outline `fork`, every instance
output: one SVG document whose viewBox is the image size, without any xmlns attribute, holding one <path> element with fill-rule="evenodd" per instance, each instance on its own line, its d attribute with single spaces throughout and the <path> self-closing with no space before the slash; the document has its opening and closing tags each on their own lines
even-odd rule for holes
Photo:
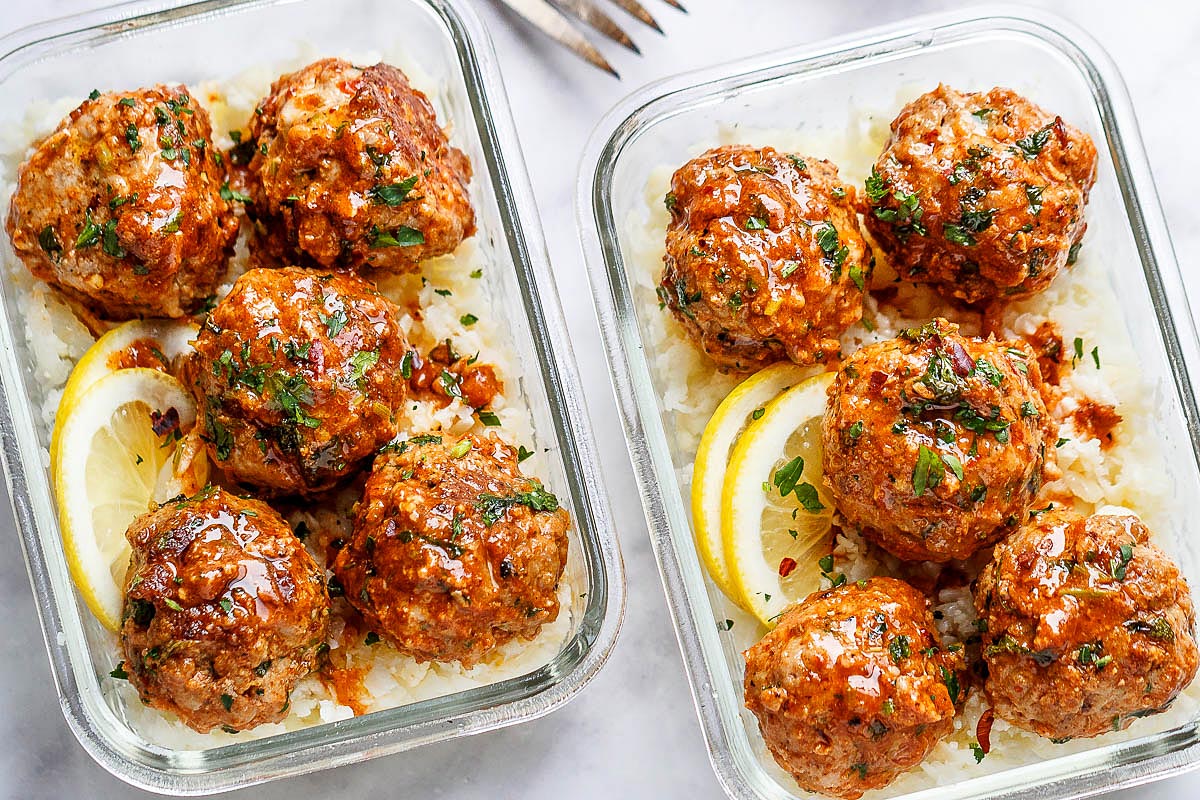
<svg viewBox="0 0 1200 800">
<path fill-rule="evenodd" d="M 619 79 L 619 74 L 602 54 L 580 31 L 571 17 L 635 53 L 641 52 L 632 39 L 600 5 L 600 0 L 497 0 L 502 4 L 534 26 L 591 64 Z M 642 23 L 661 33 L 663 28 L 638 0 L 611 0 L 615 5 Z M 671 6 L 686 13 L 684 6 L 677 0 L 662 0 Z"/>
</svg>

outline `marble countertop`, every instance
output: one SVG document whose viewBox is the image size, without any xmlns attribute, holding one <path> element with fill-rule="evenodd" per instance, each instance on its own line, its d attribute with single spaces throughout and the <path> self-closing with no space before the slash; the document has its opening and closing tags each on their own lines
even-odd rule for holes
<svg viewBox="0 0 1200 800">
<path fill-rule="evenodd" d="M 644 54 L 641 58 L 608 45 L 601 46 L 625 79 L 619 82 L 586 66 L 496 8 L 489 0 L 476 0 L 496 44 L 525 153 L 536 153 L 529 166 L 560 288 L 605 464 L 627 570 L 629 594 L 626 624 L 609 665 L 577 699 L 549 717 L 509 729 L 227 795 L 232 798 L 350 797 L 495 798 L 719 798 L 723 796 L 709 763 L 684 674 L 628 463 L 579 250 L 573 207 L 575 181 L 584 142 L 603 113 L 636 86 L 678 72 L 895 21 L 909 15 L 958 7 L 954 0 L 853 0 L 825 3 L 802 0 L 684 0 L 691 14 L 679 14 L 657 0 L 643 0 L 656 11 L 667 37 L 628 24 Z M 1195 215 L 1193 182 L 1200 166 L 1180 123 L 1198 118 L 1193 97 L 1200 75 L 1200 5 L 1183 0 L 1140 5 L 1104 0 L 1045 0 L 1032 4 L 1055 11 L 1089 30 L 1116 59 L 1130 88 L 1165 211 L 1190 291 L 1200 291 L 1200 216 Z M 98 800 L 142 796 L 96 766 L 77 743 L 60 714 L 9 505 L 0 502 L 0 603 L 5 611 L 6 655 L 0 665 L 0 756 L 0 797 L 33 800 L 79 796 Z M 33 22 L 95 8 L 107 0 L 1 0 L 0 34 Z M 1200 772 L 1107 796 L 1111 800 L 1191 800 L 1200 795 Z"/>
</svg>

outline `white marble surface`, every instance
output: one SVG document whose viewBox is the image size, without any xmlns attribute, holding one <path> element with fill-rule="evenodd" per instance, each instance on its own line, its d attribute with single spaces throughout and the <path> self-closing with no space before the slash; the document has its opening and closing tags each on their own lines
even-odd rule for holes
<svg viewBox="0 0 1200 800">
<path fill-rule="evenodd" d="M 862 29 L 910 15 L 958 6 L 953 0 L 845 0 L 822 3 L 806 0 L 683 0 L 692 10 L 685 16 L 650 0 L 669 37 L 630 27 L 646 54 L 641 58 L 604 46 L 625 78 L 620 83 L 579 63 L 495 9 L 489 0 L 476 0 L 494 36 L 526 153 L 538 155 L 529 164 L 547 235 L 608 472 L 628 575 L 630 601 L 624 630 L 609 666 L 573 703 L 547 718 L 506 730 L 229 795 L 244 798 L 330 797 L 513 798 L 718 798 L 722 796 L 707 759 L 628 466 L 579 253 L 572 205 L 579 155 L 588 134 L 603 113 L 636 85 L 684 70 Z M 1174 240 L 1190 289 L 1200 291 L 1200 226 L 1195 211 L 1196 156 L 1188 123 L 1197 121 L 1194 89 L 1200 77 L 1200 6 L 1189 0 L 1133 4 L 1123 0 L 1038 2 L 1089 29 L 1115 57 L 1129 83 Z M 4 609 L 5 654 L 0 667 L 0 797 L 32 800 L 78 796 L 106 800 L 140 795 L 99 769 L 75 742 L 59 711 L 9 506 L 0 509 L 0 608 Z M 94 8 L 106 0 L 0 0 L 0 34 L 39 20 Z M 1108 796 L 1112 800 L 1193 800 L 1200 795 L 1199 773 Z"/>
</svg>

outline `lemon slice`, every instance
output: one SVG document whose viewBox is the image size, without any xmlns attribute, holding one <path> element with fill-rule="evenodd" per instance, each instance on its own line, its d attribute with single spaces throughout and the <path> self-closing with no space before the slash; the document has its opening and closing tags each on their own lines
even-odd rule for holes
<svg viewBox="0 0 1200 800">
<path fill-rule="evenodd" d="M 140 367 L 165 370 L 175 357 L 192 349 L 191 343 L 199 331 L 195 324 L 184 320 L 132 320 L 116 327 L 104 334 L 87 350 L 74 367 L 65 386 L 56 416 L 61 416 L 70 412 L 71 405 L 97 380 L 118 369 Z M 52 436 L 50 449 L 53 460 L 59 445 L 57 436 Z"/>
<path fill-rule="evenodd" d="M 828 552 L 834 507 L 821 481 L 821 422 L 833 373 L 824 373 L 792 387 L 767 405 L 761 417 L 751 423 L 735 443 L 724 481 L 721 514 L 725 555 L 735 590 L 745 607 L 767 626 L 773 625 L 784 609 L 820 587 L 819 559 Z"/>
<path fill-rule="evenodd" d="M 804 378 L 805 370 L 789 361 L 767 367 L 741 382 L 719 405 L 705 428 L 694 462 L 691 497 L 694 533 L 700 556 L 717 585 L 728 596 L 740 604 L 740 597 L 734 586 L 725 557 L 725 549 L 722 539 L 721 504 L 726 472 L 734 444 L 746 426 L 764 413 L 765 406 L 787 388 L 799 384 Z"/>
<path fill-rule="evenodd" d="M 175 378 L 151 368 L 128 368 L 109 372 L 81 393 L 60 406 L 54 435 L 61 444 L 51 459 L 51 470 L 65 553 L 73 579 L 90 609 L 107 628 L 116 631 L 120 623 L 123 581 L 131 553 L 124 533 L 135 518 L 171 496 L 196 493 L 207 481 L 207 463 L 195 426 L 196 410 L 192 398 Z M 171 415 L 171 408 L 178 414 L 178 431 L 189 435 L 178 437 L 173 431 L 161 437 L 154 431 L 152 413 Z"/>
</svg>

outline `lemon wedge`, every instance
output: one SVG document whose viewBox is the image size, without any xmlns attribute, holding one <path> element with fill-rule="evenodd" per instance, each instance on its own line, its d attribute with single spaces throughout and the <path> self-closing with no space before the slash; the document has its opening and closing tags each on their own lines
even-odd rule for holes
<svg viewBox="0 0 1200 800">
<path fill-rule="evenodd" d="M 69 413 L 71 405 L 97 380 L 118 369 L 140 367 L 165 370 L 174 358 L 192 349 L 191 344 L 199 330 L 194 323 L 184 320 L 132 320 L 119 325 L 103 335 L 87 350 L 74 367 L 65 386 L 56 416 L 62 416 Z M 50 451 L 52 460 L 58 448 L 58 439 L 55 435 L 51 441 Z"/>
<path fill-rule="evenodd" d="M 734 585 L 725 556 L 721 516 L 722 494 L 729 461 L 735 442 L 748 425 L 764 414 L 766 405 L 790 387 L 799 384 L 804 378 L 805 370 L 789 361 L 766 367 L 740 383 L 719 405 L 704 430 L 694 462 L 691 497 L 694 533 L 699 553 L 713 580 L 728 597 L 741 604 L 740 596 Z"/>
<path fill-rule="evenodd" d="M 170 497 L 198 492 L 207 482 L 207 463 L 195 424 L 196 410 L 192 397 L 176 379 L 163 372 L 145 367 L 110 371 L 75 396 L 65 396 L 57 414 L 54 436 L 60 445 L 51 457 L 51 471 L 65 552 L 72 577 L 90 609 L 107 628 L 116 631 L 120 624 L 123 582 L 131 553 L 124 534 L 134 519 Z M 155 433 L 155 420 L 165 435 Z"/>
<path fill-rule="evenodd" d="M 826 404 L 826 392 L 834 373 L 824 373 L 795 385 L 767 404 L 761 416 L 752 422 L 738 438 L 731 453 L 722 491 L 721 517 L 726 560 L 735 592 L 744 607 L 766 625 L 772 626 L 785 608 L 819 588 L 821 572 L 818 562 L 829 550 L 833 505 L 821 481 L 821 423 Z"/>
</svg>

